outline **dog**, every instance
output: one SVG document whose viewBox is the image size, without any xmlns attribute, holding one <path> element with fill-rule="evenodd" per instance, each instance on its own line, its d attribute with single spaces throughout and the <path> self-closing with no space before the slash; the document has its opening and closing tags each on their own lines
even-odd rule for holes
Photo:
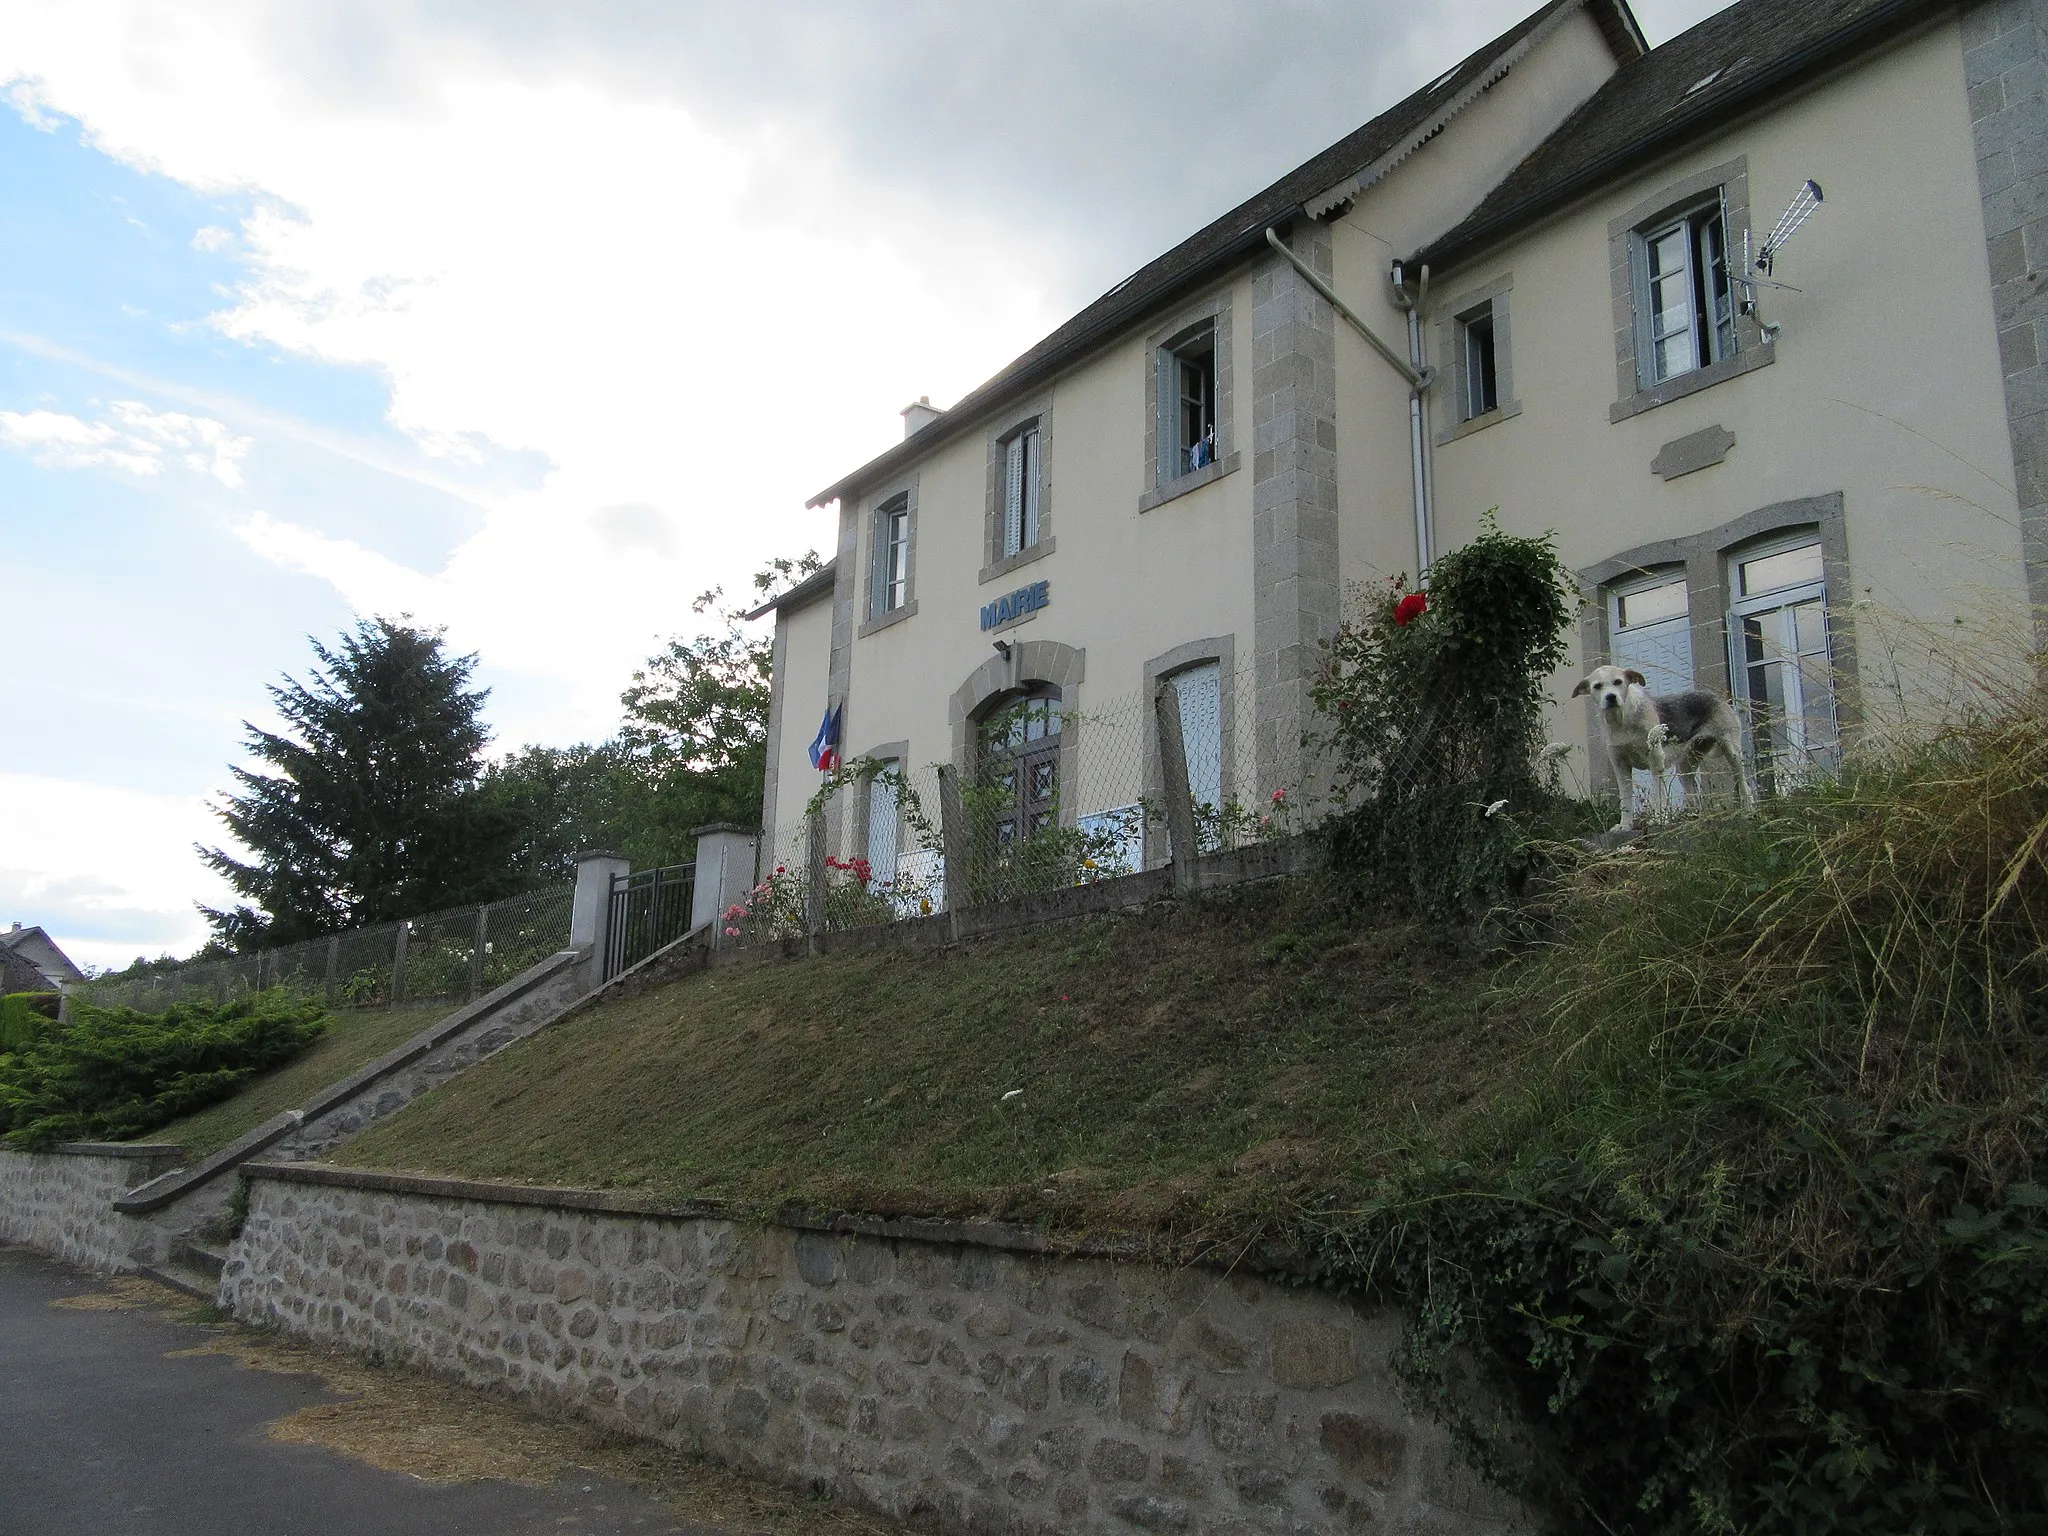
<svg viewBox="0 0 2048 1536">
<path fill-rule="evenodd" d="M 1652 774 L 1652 816 L 1661 819 L 1668 806 L 1668 779 L 1676 771 L 1691 803 L 1699 797 L 1699 770 L 1709 757 L 1719 757 L 1733 771 L 1743 805 L 1755 805 L 1755 790 L 1742 753 L 1741 721 L 1729 700 L 1699 689 L 1660 697 L 1651 693 L 1642 672 L 1608 665 L 1597 668 L 1575 686 L 1572 697 L 1591 695 L 1596 704 L 1609 756 L 1620 784 L 1621 821 L 1611 831 L 1619 833 L 1635 830 L 1635 796 L 1631 770 L 1642 769 Z"/>
</svg>

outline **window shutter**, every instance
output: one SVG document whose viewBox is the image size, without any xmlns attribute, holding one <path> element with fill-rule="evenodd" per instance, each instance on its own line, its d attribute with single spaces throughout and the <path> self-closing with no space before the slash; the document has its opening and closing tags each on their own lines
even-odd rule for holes
<svg viewBox="0 0 2048 1536">
<path fill-rule="evenodd" d="M 1193 667 L 1173 676 L 1181 714 L 1184 747 L 1191 793 L 1196 804 L 1220 808 L 1224 799 L 1221 729 L 1220 665 L 1212 662 Z"/>
<path fill-rule="evenodd" d="M 1040 432 L 1035 427 L 1020 435 L 1024 447 L 1021 490 L 1022 508 L 1019 549 L 1037 546 L 1040 535 L 1040 484 L 1042 477 Z"/>
<path fill-rule="evenodd" d="M 1022 548 L 1025 435 L 1020 433 L 1006 444 L 1006 467 L 1004 505 L 1003 555 L 1015 554 Z"/>
</svg>

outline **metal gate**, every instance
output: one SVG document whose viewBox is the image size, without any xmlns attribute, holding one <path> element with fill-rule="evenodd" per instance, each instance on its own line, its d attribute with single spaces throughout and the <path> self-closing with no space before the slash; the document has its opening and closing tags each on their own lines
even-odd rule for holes
<svg viewBox="0 0 2048 1536">
<path fill-rule="evenodd" d="M 693 900 L 695 864 L 684 864 L 612 876 L 610 892 L 603 973 L 608 980 L 689 932 Z"/>
</svg>

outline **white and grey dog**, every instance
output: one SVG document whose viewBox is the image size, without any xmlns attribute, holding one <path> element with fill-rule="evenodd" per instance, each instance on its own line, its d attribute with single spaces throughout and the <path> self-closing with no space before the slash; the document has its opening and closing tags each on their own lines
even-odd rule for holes
<svg viewBox="0 0 2048 1536">
<path fill-rule="evenodd" d="M 1612 831 L 1631 831 L 1635 823 L 1635 792 L 1631 770 L 1642 769 L 1652 774 L 1651 808 L 1653 818 L 1661 818 L 1667 809 L 1669 778 L 1676 772 L 1684 786 L 1689 802 L 1697 803 L 1700 768 L 1708 758 L 1718 756 L 1733 772 L 1743 804 L 1754 804 L 1756 794 L 1743 757 L 1740 720 L 1729 700 L 1698 689 L 1665 696 L 1652 695 L 1642 672 L 1608 665 L 1599 667 L 1578 683 L 1572 696 L 1591 695 L 1596 703 L 1611 763 L 1620 782 L 1621 820 Z"/>
</svg>

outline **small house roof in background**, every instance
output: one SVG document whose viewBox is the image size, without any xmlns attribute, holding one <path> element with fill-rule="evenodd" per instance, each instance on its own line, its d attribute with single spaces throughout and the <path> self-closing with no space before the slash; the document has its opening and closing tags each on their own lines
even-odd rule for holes
<svg viewBox="0 0 2048 1536">
<path fill-rule="evenodd" d="M 39 926 L 25 927 L 16 922 L 10 929 L 0 930 L 0 947 L 34 967 L 54 986 L 86 980 L 85 974 Z"/>
</svg>

